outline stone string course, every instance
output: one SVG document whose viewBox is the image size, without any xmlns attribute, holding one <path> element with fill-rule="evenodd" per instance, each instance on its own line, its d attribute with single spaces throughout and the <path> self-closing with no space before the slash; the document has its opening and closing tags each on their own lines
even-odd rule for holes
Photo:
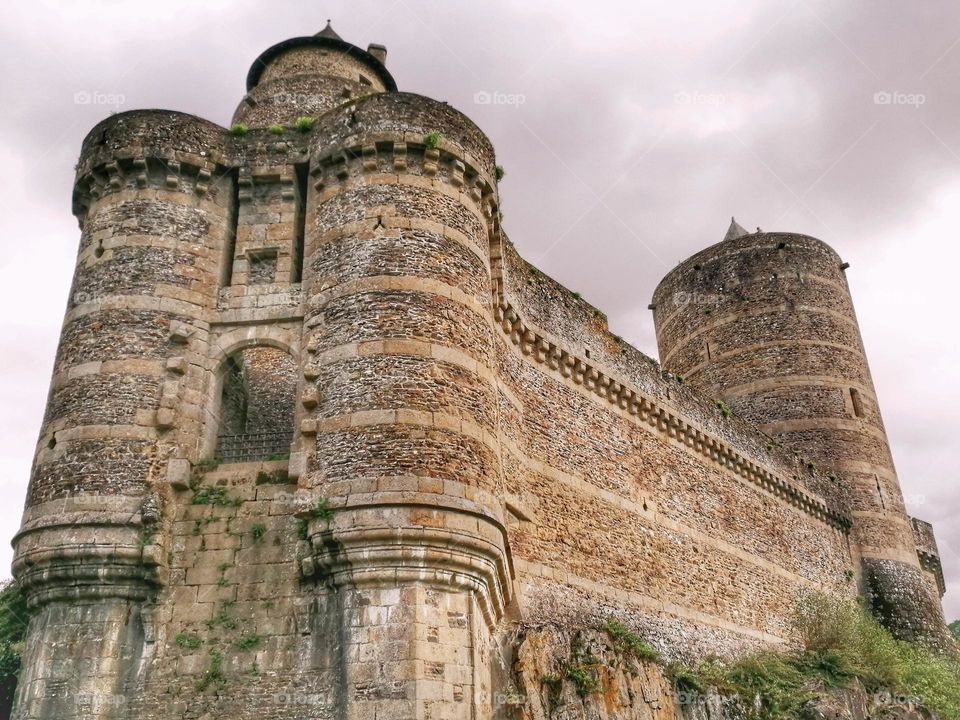
<svg viewBox="0 0 960 720">
<path fill-rule="evenodd" d="M 911 639 L 934 640 L 943 577 L 932 527 L 906 516 L 839 262 L 810 238 L 810 252 L 784 258 L 784 247 L 804 236 L 736 238 L 669 275 L 653 301 L 661 351 L 670 372 L 611 334 L 602 313 L 522 260 L 501 227 L 497 166 L 492 144 L 472 122 L 447 104 L 396 90 L 378 46 L 362 52 L 328 30 L 272 47 L 254 64 L 231 131 L 190 115 L 154 110 L 116 114 L 95 126 L 82 145 L 73 198 L 81 244 L 13 565 L 33 611 L 13 718 L 24 720 L 391 718 L 500 720 L 535 707 L 503 700 L 532 678 L 519 660 L 518 636 L 531 627 L 576 627 L 614 617 L 643 634 L 669 658 L 722 654 L 789 642 L 788 615 L 805 591 L 867 596 L 880 617 Z M 225 438 L 246 432 L 291 438 L 288 446 L 250 462 L 215 462 Z M 777 357 L 808 353 L 812 336 L 820 355 L 785 375 L 772 365 Z"/>
</svg>

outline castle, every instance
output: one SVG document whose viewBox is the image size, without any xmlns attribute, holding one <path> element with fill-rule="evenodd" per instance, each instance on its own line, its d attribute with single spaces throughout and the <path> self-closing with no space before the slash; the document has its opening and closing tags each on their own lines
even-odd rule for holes
<svg viewBox="0 0 960 720">
<path fill-rule="evenodd" d="M 77 262 L 13 567 L 32 611 L 14 715 L 17 720 L 228 718 L 508 718 L 496 694 L 509 686 L 516 627 L 615 616 L 669 653 L 721 653 L 786 642 L 787 619 L 798 597 L 812 589 L 868 598 L 874 612 L 900 637 L 944 648 L 943 577 L 931 526 L 906 515 L 840 257 L 822 241 L 796 233 L 747 232 L 732 222 L 725 238 L 670 271 L 652 297 L 662 367 L 609 332 L 604 314 L 521 259 L 501 227 L 494 149 L 476 125 L 445 103 L 397 91 L 382 46 L 355 47 L 328 28 L 272 46 L 254 62 L 231 130 L 185 113 L 151 110 L 118 113 L 96 125 L 83 142 L 72 202 L 82 232 Z"/>
</svg>

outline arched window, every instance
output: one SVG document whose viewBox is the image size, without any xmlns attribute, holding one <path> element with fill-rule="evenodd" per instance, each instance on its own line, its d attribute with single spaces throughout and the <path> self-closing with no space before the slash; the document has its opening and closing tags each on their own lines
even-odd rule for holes
<svg viewBox="0 0 960 720">
<path fill-rule="evenodd" d="M 216 457 L 222 462 L 243 462 L 286 458 L 292 440 L 297 377 L 297 366 L 293 358 L 283 350 L 265 346 L 256 346 L 241 350 L 227 359 L 223 372 Z"/>
</svg>

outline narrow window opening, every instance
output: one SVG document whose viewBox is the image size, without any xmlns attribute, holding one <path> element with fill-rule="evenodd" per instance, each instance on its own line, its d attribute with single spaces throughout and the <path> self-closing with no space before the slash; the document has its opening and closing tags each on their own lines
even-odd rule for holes
<svg viewBox="0 0 960 720">
<path fill-rule="evenodd" d="M 361 74 L 360 73 L 359 78 L 360 83 L 366 86 L 372 86 L 372 83 L 370 79 L 365 76 Z"/>
<path fill-rule="evenodd" d="M 307 163 L 295 164 L 296 188 L 296 201 L 293 256 L 292 261 L 292 282 L 297 283 L 302 282 L 304 254 L 306 208 L 308 189 L 308 172 L 309 168 Z"/>
<path fill-rule="evenodd" d="M 850 388 L 850 394 L 854 415 L 858 418 L 862 418 L 864 415 L 861 397 L 859 391 L 854 388 Z"/>
<path fill-rule="evenodd" d="M 591 356 L 590 350 L 589 349 L 585 349 L 585 355 L 588 360 Z"/>
<path fill-rule="evenodd" d="M 230 175 L 230 195 L 228 209 L 227 228 L 221 265 L 220 287 L 226 287 L 232 285 L 233 269 L 235 256 L 239 209 L 239 193 L 238 172 L 235 168 Z"/>
<path fill-rule="evenodd" d="M 881 486 L 878 476 L 875 475 L 876 483 L 878 494 L 882 508 L 885 509 L 885 503 Z"/>
<path fill-rule="evenodd" d="M 712 356 L 710 344 L 708 341 L 705 341 L 705 347 L 706 357 L 707 361 L 712 360 Z"/>
<path fill-rule="evenodd" d="M 292 439 L 297 376 L 296 363 L 290 355 L 280 349 L 269 347 L 253 347 L 241 351 L 228 359 L 224 368 L 216 458 L 223 462 L 249 462 L 259 460 L 283 459 L 287 457 Z"/>
</svg>

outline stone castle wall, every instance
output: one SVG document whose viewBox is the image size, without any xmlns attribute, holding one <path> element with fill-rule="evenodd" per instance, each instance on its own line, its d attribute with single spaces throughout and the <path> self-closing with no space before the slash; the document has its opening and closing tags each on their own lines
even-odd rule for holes
<svg viewBox="0 0 960 720">
<path fill-rule="evenodd" d="M 787 642 L 791 606 L 808 589 L 855 595 L 858 555 L 848 510 L 832 492 L 836 479 L 608 332 L 603 314 L 523 261 L 501 229 L 493 147 L 476 125 L 444 103 L 396 92 L 341 93 L 358 71 L 355 56 L 333 64 L 298 44 L 272 58 L 251 93 L 303 79 L 319 92 L 323 113 L 309 131 L 253 129 L 241 135 L 182 114 L 142 110 L 113 116 L 92 130 L 82 149 L 73 204 L 82 228 L 78 264 L 13 566 L 33 609 L 15 718 L 421 718 L 505 718 L 498 692 L 512 684 L 516 627 L 618 616 L 671 656 L 718 653 Z M 255 461 L 224 454 L 224 430 L 243 412 L 270 420 L 241 430 L 283 435 L 280 451 L 264 443 Z M 916 520 L 912 525 L 925 589 L 943 588 L 932 529 Z M 282 120 L 292 110 L 281 102 L 254 123 Z M 364 60 L 386 87 L 390 75 Z M 814 393 L 824 408 L 839 400 Z M 253 99 L 249 112 L 274 106 Z"/>
</svg>

